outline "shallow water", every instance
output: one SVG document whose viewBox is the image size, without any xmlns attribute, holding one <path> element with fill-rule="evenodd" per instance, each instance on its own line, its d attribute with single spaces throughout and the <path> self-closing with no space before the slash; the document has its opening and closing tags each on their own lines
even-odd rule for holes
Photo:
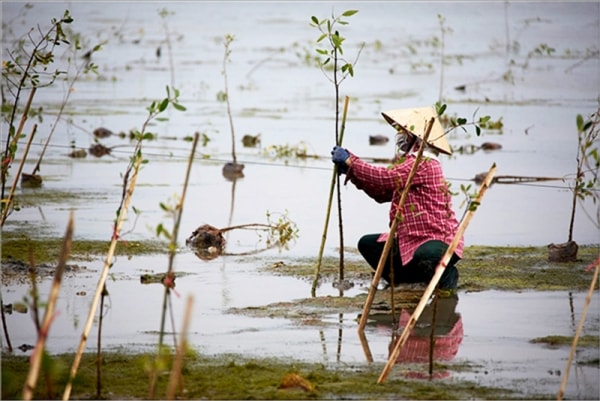
<svg viewBox="0 0 600 401">
<path fill-rule="evenodd" d="M 173 47 L 174 79 L 187 112 L 168 111 L 169 121 L 150 127 L 159 137 L 143 149 L 149 163 L 141 170 L 133 200 L 140 217 L 130 217 L 123 230 L 128 240 L 153 238 L 156 224 L 172 225 L 158 206 L 180 194 L 191 145 L 182 139 L 198 131 L 211 138 L 194 161 L 180 231 L 180 242 L 202 223 L 222 227 L 237 224 L 265 222 L 266 213 L 285 213 L 298 225 L 300 236 L 289 250 L 264 252 L 263 259 L 228 257 L 205 263 L 183 248 L 176 259 L 176 270 L 194 273 L 178 279 L 174 310 L 179 325 L 186 296 L 194 295 L 195 302 L 190 341 L 200 352 L 240 352 L 251 355 L 293 356 L 310 360 L 355 364 L 366 363 L 356 332 L 355 315 L 330 316 L 331 326 L 323 331 L 282 319 L 251 318 L 227 313 L 228 308 L 262 305 L 310 296 L 310 282 L 256 273 L 257 267 L 276 258 L 316 257 L 320 244 L 331 175 L 329 152 L 334 140 L 333 86 L 314 65 L 304 64 L 305 57 L 314 53 L 317 30 L 308 25 L 312 14 L 322 19 L 351 7 L 360 10 L 343 29 L 345 56 L 354 61 L 361 42 L 366 43 L 355 67 L 355 76 L 341 83 L 341 96 L 351 96 L 344 145 L 363 157 L 391 157 L 394 145 L 368 146 L 368 135 L 393 135 L 380 116 L 382 110 L 434 104 L 440 93 L 440 49 L 430 44 L 441 33 L 437 13 L 445 18 L 446 33 L 442 93 L 450 115 L 503 118 L 502 134 L 489 132 L 480 137 L 460 131 L 449 135 L 453 148 L 490 141 L 503 144 L 503 150 L 442 158 L 446 175 L 456 190 L 496 162 L 498 175 L 565 178 L 540 184 L 493 185 L 465 233 L 466 244 L 538 246 L 567 241 L 576 147 L 576 114 L 587 115 L 598 108 L 599 56 L 582 61 L 586 53 L 599 50 L 599 4 L 591 3 L 417 2 L 343 3 L 309 2 L 268 3 L 171 2 L 166 22 Z M 3 19 L 14 32 L 3 31 L 3 48 L 36 23 L 47 24 L 50 16 L 59 17 L 67 7 L 74 19 L 72 29 L 83 34 L 88 46 L 107 41 L 94 58 L 100 76 L 79 80 L 66 108 L 72 123 L 60 121 L 40 170 L 45 182 L 41 189 L 17 189 L 17 195 L 39 194 L 37 205 L 27 205 L 10 216 L 3 230 L 15 230 L 26 224 L 39 228 L 39 235 L 62 236 L 69 213 L 74 210 L 76 238 L 109 240 L 121 193 L 121 177 L 131 153 L 131 142 L 114 137 L 101 142 L 115 147 L 111 156 L 68 159 L 71 144 L 84 149 L 94 143 L 91 132 L 100 125 L 118 133 L 141 128 L 150 101 L 163 98 L 171 77 L 160 3 L 37 3 L 23 16 L 21 2 L 2 2 Z M 534 336 L 573 334 L 585 294 L 574 293 L 572 314 L 567 292 L 483 293 L 461 294 L 457 308 L 464 322 L 464 336 L 454 360 L 482 364 L 481 374 L 465 375 L 484 383 L 502 384 L 530 378 L 533 391 L 557 392 L 568 351 L 527 343 Z M 156 343 L 162 297 L 160 285 L 138 285 L 139 273 L 165 271 L 168 259 L 162 255 L 154 257 L 117 258 L 109 286 L 111 307 L 105 321 L 103 344 L 110 347 L 145 348 Z M 60 309 L 47 346 L 53 352 L 75 350 L 101 265 L 100 261 L 89 264 L 90 274 L 64 281 Z M 350 185 L 342 188 L 345 247 L 354 247 L 361 234 L 387 230 L 387 205 L 378 205 Z M 227 69 L 239 161 L 245 164 L 245 177 L 233 183 L 222 176 L 221 167 L 231 159 L 230 129 L 225 104 L 215 100 L 222 87 L 223 36 L 236 35 Z M 66 89 L 60 84 L 39 91 L 35 103 L 49 113 L 39 127 L 25 172 L 33 170 Z M 598 244 L 597 206 L 588 199 L 576 213 L 574 239 L 581 244 Z M 573 368 L 566 397 L 583 398 L 598 395 L 597 366 Z M 306 146 L 308 153 L 323 156 L 315 160 L 269 158 L 262 152 L 270 146 Z M 33 343 L 31 318 L 13 313 L 8 319 L 15 344 Z M 375 361 L 385 361 L 390 335 L 369 326 L 367 336 Z M 244 252 L 260 246 L 252 234 L 230 240 L 230 248 Z M 595 298 L 587 317 L 586 332 L 598 334 L 599 307 Z M 334 211 L 325 253 L 335 256 L 339 245 Z M 4 303 L 22 299 L 26 286 L 3 287 Z M 241 148 L 240 137 L 261 134 L 262 148 Z M 557 50 L 550 56 L 527 58 L 542 43 Z M 56 201 L 51 193 L 73 193 L 72 199 Z M 318 289 L 319 295 L 338 293 L 326 283 Z M 460 195 L 453 202 L 459 217 L 464 211 Z M 344 334 L 340 353 L 337 346 L 340 328 Z M 1 143 L 5 143 L 7 127 L 3 123 Z M 514 51 L 506 52 L 507 37 Z M 513 83 L 501 78 L 510 72 Z M 465 92 L 453 89 L 465 84 Z M 155 57 L 159 45 L 163 56 Z"/>
</svg>

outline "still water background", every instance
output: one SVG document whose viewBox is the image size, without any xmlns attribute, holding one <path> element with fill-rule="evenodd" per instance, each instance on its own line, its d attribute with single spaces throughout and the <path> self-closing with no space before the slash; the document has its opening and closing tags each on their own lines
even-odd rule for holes
<svg viewBox="0 0 600 401">
<path fill-rule="evenodd" d="M 487 192 L 465 235 L 466 245 L 543 246 L 567 241 L 577 145 L 576 115 L 586 116 L 598 109 L 599 67 L 599 4 L 595 2 L 109 2 L 36 2 L 30 10 L 20 2 L 2 2 L 3 59 L 15 40 L 37 24 L 47 29 L 51 18 L 59 18 L 67 8 L 74 19 L 69 28 L 81 34 L 87 49 L 102 42 L 102 50 L 92 56 L 99 73 L 77 80 L 40 169 L 45 183 L 40 190 L 17 189 L 17 196 L 40 193 L 38 201 L 9 216 L 4 231 L 35 226 L 34 236 L 63 235 L 69 212 L 74 211 L 76 239 L 109 239 L 121 194 L 122 175 L 133 147 L 129 140 L 112 137 L 101 142 L 114 147 L 110 156 L 73 159 L 66 157 L 73 147 L 86 149 L 95 142 L 91 131 L 103 126 L 117 133 L 140 129 L 151 101 L 164 98 L 167 84 L 179 89 L 186 112 L 168 111 L 169 120 L 149 127 L 158 137 L 143 149 L 147 163 L 139 176 L 132 203 L 141 213 L 137 219 L 130 217 L 124 231 L 128 240 L 153 238 L 157 224 L 172 225 L 158 205 L 180 195 L 191 145 L 182 139 L 198 132 L 210 138 L 194 162 L 180 229 L 181 241 L 202 223 L 222 227 L 237 224 L 265 222 L 266 214 L 285 214 L 298 225 L 300 237 L 286 250 L 264 252 L 260 258 L 227 257 L 204 263 L 183 247 L 175 262 L 177 271 L 192 273 L 177 282 L 181 298 L 173 298 L 176 318 L 181 317 L 185 295 L 196 296 L 190 340 L 202 352 L 239 352 L 251 355 L 272 355 L 361 364 L 365 359 L 355 332 L 355 316 L 331 316 L 331 325 L 320 331 L 285 321 L 228 315 L 227 309 L 309 297 L 310 283 L 256 273 L 273 260 L 300 257 L 316 257 L 321 240 L 331 175 L 330 150 L 334 142 L 335 97 L 333 83 L 312 61 L 320 33 L 310 25 L 310 17 L 327 18 L 353 8 L 360 11 L 340 27 L 346 60 L 355 64 L 355 75 L 342 82 L 339 95 L 351 97 L 343 145 L 362 157 L 377 158 L 393 156 L 393 132 L 379 115 L 384 110 L 432 105 L 440 99 L 448 105 L 447 114 L 470 118 L 488 115 L 504 127 L 477 137 L 472 129 L 453 132 L 448 138 L 455 150 L 488 141 L 501 143 L 502 150 L 442 157 L 443 168 L 454 189 L 471 184 L 474 176 L 497 164 L 497 175 L 561 178 L 541 184 L 495 185 Z M 574 328 L 568 293 L 485 293 L 461 295 L 458 310 L 463 315 L 465 335 L 456 358 L 495 367 L 496 376 L 473 375 L 484 383 L 515 379 L 515 366 L 528 354 L 525 376 L 552 394 L 561 378 L 547 373 L 565 367 L 567 353 L 528 344 L 532 337 L 555 334 L 572 335 Z M 136 284 L 140 273 L 165 271 L 166 256 L 117 258 L 109 286 L 112 307 L 106 318 L 103 341 L 106 347 L 143 348 L 155 342 L 162 288 Z M 89 264 L 90 273 L 64 283 L 61 310 L 47 344 L 52 352 L 75 349 L 102 261 Z M 342 188 L 345 247 L 351 252 L 362 234 L 387 230 L 387 204 L 377 204 L 350 185 Z M 45 110 L 24 172 L 31 172 L 69 87 L 61 80 L 38 91 L 33 105 Z M 222 177 L 221 166 L 232 158 L 230 127 L 225 103 L 216 100 L 223 89 L 224 36 L 234 35 L 227 71 L 238 162 L 245 163 L 244 177 L 233 182 Z M 598 207 L 589 199 L 577 208 L 574 238 L 580 244 L 598 245 Z M 568 389 L 574 398 L 598 393 L 597 367 L 578 367 L 580 373 Z M 33 326 L 28 316 L 11 315 L 10 324 L 16 344 L 34 342 Z M 373 329 L 368 332 L 375 360 L 386 360 L 389 336 Z M 261 247 L 253 233 L 230 237 L 229 249 L 242 252 Z M 319 159 L 303 159 L 274 157 L 275 148 L 304 148 Z M 331 224 L 325 254 L 338 254 L 337 224 Z M 5 302 L 22 298 L 27 286 L 3 288 Z M 598 300 L 592 303 L 587 329 L 598 334 Z M 242 148 L 240 139 L 245 134 L 261 136 L 260 148 Z M 369 135 L 386 135 L 392 140 L 384 146 L 369 146 Z M 452 205 L 460 217 L 465 209 L 460 194 Z M 575 294 L 575 311 L 580 311 L 585 294 Z M 322 285 L 318 295 L 338 293 L 328 285 Z M 65 48 L 57 60 L 67 69 Z M 344 333 L 341 354 L 337 346 L 341 327 Z M 6 141 L 6 122 L 2 124 L 2 144 Z M 52 195 L 73 193 L 66 201 Z M 357 286 L 348 295 L 366 290 Z M 75 295 L 85 289 L 87 297 Z"/>
</svg>

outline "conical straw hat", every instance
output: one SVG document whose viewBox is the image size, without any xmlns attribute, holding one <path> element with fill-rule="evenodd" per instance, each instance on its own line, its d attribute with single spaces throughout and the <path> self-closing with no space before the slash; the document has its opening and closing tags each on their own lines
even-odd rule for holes
<svg viewBox="0 0 600 401">
<path fill-rule="evenodd" d="M 441 152 L 450 155 L 452 154 L 452 150 L 445 136 L 444 130 L 433 107 L 422 107 L 424 108 L 398 109 L 382 112 L 382 115 L 388 123 L 397 130 L 404 130 L 422 139 L 425 134 L 425 130 L 428 122 L 433 116 L 434 122 L 428 140 L 428 144 L 437 149 Z"/>
</svg>

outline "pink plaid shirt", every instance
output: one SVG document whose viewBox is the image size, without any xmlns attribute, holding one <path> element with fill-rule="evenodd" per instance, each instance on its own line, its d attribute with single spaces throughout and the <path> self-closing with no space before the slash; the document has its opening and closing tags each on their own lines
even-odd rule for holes
<svg viewBox="0 0 600 401">
<path fill-rule="evenodd" d="M 403 208 L 398 226 L 397 233 L 401 258 L 403 265 L 409 263 L 418 247 L 425 242 L 431 240 L 439 240 L 449 245 L 455 236 L 459 224 L 451 206 L 451 197 L 439 161 L 433 158 L 423 157 L 415 174 Z M 351 163 L 347 173 L 347 178 L 357 187 L 379 203 L 392 202 L 389 213 L 390 225 L 395 217 L 402 190 L 402 182 L 406 181 L 417 157 L 413 154 L 409 154 L 403 162 L 395 164 L 390 168 L 368 164 L 350 152 Z M 455 252 L 461 258 L 464 245 L 464 239 L 462 236 Z M 387 236 L 387 231 L 379 239 L 383 241 Z"/>
</svg>

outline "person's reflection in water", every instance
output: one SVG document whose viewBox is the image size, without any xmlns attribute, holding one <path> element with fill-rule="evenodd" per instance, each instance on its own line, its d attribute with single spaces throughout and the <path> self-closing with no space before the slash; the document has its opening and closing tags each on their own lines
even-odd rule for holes
<svg viewBox="0 0 600 401">
<path fill-rule="evenodd" d="M 458 303 L 458 294 L 446 294 L 442 293 L 437 300 L 432 299 L 424 309 L 408 338 L 400 350 L 397 363 L 414 363 L 418 364 L 429 363 L 430 355 L 432 320 L 435 314 L 433 362 L 447 362 L 452 360 L 457 354 L 464 335 L 461 315 L 455 311 Z M 389 357 L 414 311 L 403 308 L 400 313 L 397 331 L 393 331 L 392 339 L 389 346 Z M 444 378 L 450 375 L 450 371 L 433 371 L 431 377 L 427 371 L 405 371 L 406 376 L 413 378 Z"/>
</svg>

